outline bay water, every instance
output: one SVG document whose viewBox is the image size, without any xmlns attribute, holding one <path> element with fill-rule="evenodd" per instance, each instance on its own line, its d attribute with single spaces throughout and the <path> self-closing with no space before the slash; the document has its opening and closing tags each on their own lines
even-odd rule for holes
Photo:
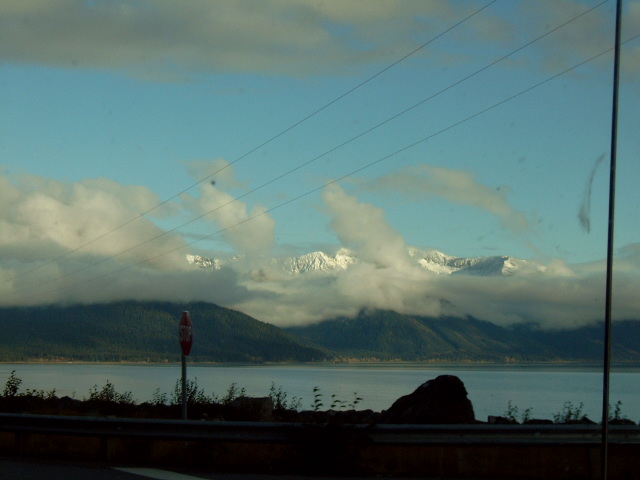
<svg viewBox="0 0 640 480">
<path fill-rule="evenodd" d="M 582 413 L 598 423 L 601 419 L 603 375 L 601 369 L 595 366 L 559 365 L 410 364 L 378 364 L 226 365 L 188 364 L 187 376 L 209 395 L 224 397 L 232 383 L 251 396 L 267 396 L 272 385 L 286 393 L 288 402 L 298 401 L 300 409 L 313 409 L 316 394 L 326 410 L 333 404 L 336 409 L 353 407 L 378 411 L 389 408 L 396 399 L 413 391 L 421 384 L 440 375 L 456 375 L 464 382 L 478 420 L 486 421 L 489 415 L 503 415 L 510 409 L 519 419 L 527 408 L 530 417 L 551 419 L 562 412 L 567 401 L 574 410 L 581 406 Z M 69 396 L 79 399 L 88 398 L 91 388 L 96 386 L 99 390 L 109 381 L 119 393 L 130 392 L 137 402 L 151 401 L 155 394 L 166 394 L 170 399 L 181 374 L 181 366 L 177 364 L 126 364 L 28 363 L 24 364 L 0 364 L 0 391 L 12 371 L 22 380 L 21 393 L 28 389 L 49 391 L 54 389 L 57 396 Z M 613 406 L 620 401 L 622 415 L 636 422 L 640 421 L 640 367 L 615 367 L 611 374 L 610 402 Z"/>
</svg>

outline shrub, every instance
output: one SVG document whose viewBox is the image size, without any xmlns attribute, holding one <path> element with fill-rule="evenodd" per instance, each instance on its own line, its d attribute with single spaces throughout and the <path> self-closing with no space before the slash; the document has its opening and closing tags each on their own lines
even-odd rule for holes
<svg viewBox="0 0 640 480">
<path fill-rule="evenodd" d="M 587 417 L 583 413 L 583 403 L 581 402 L 578 406 L 574 406 L 570 400 L 564 403 L 562 411 L 555 414 L 554 417 L 554 423 L 558 424 L 565 423 L 575 423 L 583 420 Z"/>
<path fill-rule="evenodd" d="M 156 406 L 163 406 L 167 405 L 168 399 L 168 397 L 166 393 L 161 393 L 160 388 L 156 388 L 156 389 L 152 395 L 151 405 Z"/>
<path fill-rule="evenodd" d="M 197 376 L 193 380 L 189 379 L 186 380 L 187 404 L 191 406 L 200 405 L 200 406 L 219 402 L 218 398 L 214 395 L 208 396 L 204 390 L 205 389 L 199 388 Z M 182 382 L 179 378 L 175 383 L 174 390 L 171 396 L 171 405 L 182 405 Z"/>
<path fill-rule="evenodd" d="M 301 399 L 294 397 L 289 401 L 287 393 L 283 390 L 281 385 L 276 389 L 274 381 L 272 383 L 269 392 L 269 396 L 274 404 L 274 409 L 279 410 L 299 410 L 301 406 Z"/>
<path fill-rule="evenodd" d="M 314 397 L 314 399 L 311 405 L 312 410 L 317 412 L 321 410 L 322 406 L 324 405 L 322 401 L 322 394 L 319 387 L 315 386 L 313 389 Z"/>
<path fill-rule="evenodd" d="M 611 408 L 609 405 L 609 409 L 608 420 L 612 421 L 616 421 L 627 420 L 626 416 L 622 414 L 622 403 L 619 399 L 614 406 L 614 411 L 613 416 L 610 412 Z"/>
<path fill-rule="evenodd" d="M 334 394 L 331 396 L 332 400 L 330 407 L 331 410 L 344 410 L 348 408 L 350 410 L 355 410 L 357 405 L 362 401 L 362 398 L 357 395 L 357 392 L 354 392 L 352 401 L 348 402 L 340 399 Z"/>
<path fill-rule="evenodd" d="M 507 409 L 503 414 L 503 417 L 506 418 L 509 423 L 517 424 L 518 423 L 525 423 L 531 419 L 532 408 L 528 408 L 524 410 L 519 419 L 518 417 L 519 409 L 516 405 L 515 407 L 509 399 Z"/>
<path fill-rule="evenodd" d="M 229 386 L 225 395 L 221 401 L 222 404 L 227 405 L 237 398 L 245 395 L 245 388 L 238 389 L 235 382 Z"/>
<path fill-rule="evenodd" d="M 42 389 L 38 390 L 34 389 L 35 390 L 27 389 L 25 395 L 26 396 L 34 397 L 43 400 L 50 400 L 56 398 L 56 389 L 51 389 L 53 390 L 46 391 Z"/>
<path fill-rule="evenodd" d="M 114 386 L 108 379 L 105 385 L 99 390 L 97 385 L 95 385 L 90 389 L 88 401 L 110 402 L 123 405 L 134 405 L 135 403 L 131 392 L 120 393 L 116 391 Z"/>
<path fill-rule="evenodd" d="M 3 397 L 14 397 L 18 396 L 18 393 L 22 380 L 18 378 L 15 374 L 15 370 L 13 370 L 8 378 L 3 391 Z"/>
<path fill-rule="evenodd" d="M 349 402 L 344 400 L 339 399 L 336 394 L 331 395 L 332 401 L 330 405 L 330 410 L 335 410 L 342 411 L 348 408 L 350 410 L 355 410 L 357 405 L 362 401 L 362 398 L 358 396 L 357 392 L 354 392 L 352 401 Z M 316 386 L 313 390 L 314 396 L 314 400 L 311 406 L 314 411 L 319 411 L 325 405 L 322 401 L 323 394 L 320 392 L 320 388 Z"/>
</svg>

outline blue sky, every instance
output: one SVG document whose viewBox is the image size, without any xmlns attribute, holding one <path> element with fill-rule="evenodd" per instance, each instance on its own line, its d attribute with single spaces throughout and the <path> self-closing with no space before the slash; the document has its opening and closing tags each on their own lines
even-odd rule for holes
<svg viewBox="0 0 640 480">
<path fill-rule="evenodd" d="M 352 313 L 363 307 L 391 307 L 413 313 L 438 314 L 437 308 L 416 298 L 451 292 L 461 311 L 503 321 L 587 321 L 599 317 L 600 304 L 584 306 L 601 287 L 606 238 L 615 2 L 579 1 L 287 1 L 20 1 L 0 4 L 1 54 L 0 168 L 3 209 L 0 232 L 0 300 L 3 304 L 111 300 L 125 297 L 211 300 L 279 324 Z M 620 317 L 638 313 L 632 289 L 640 262 L 638 209 L 640 81 L 640 1 L 624 1 L 619 122 L 616 248 L 626 292 L 620 291 Z M 434 248 L 453 256 L 509 255 L 541 264 L 545 278 L 518 279 L 521 290 L 538 292 L 513 306 L 520 293 L 504 299 L 505 285 L 494 285 L 493 307 L 475 305 L 489 294 L 472 280 L 433 279 L 420 272 L 398 270 L 407 246 Z M 255 282 L 255 271 L 266 268 L 271 257 L 350 248 L 362 257 L 361 274 L 372 280 L 364 252 L 397 251 L 397 255 L 367 292 L 352 292 L 339 302 L 334 292 L 359 282 L 358 277 L 331 277 L 330 287 L 314 301 L 305 301 L 321 280 Z M 183 265 L 186 253 L 213 256 L 243 255 L 243 266 L 207 278 Z M 577 292 L 569 302 L 550 296 L 557 290 Z M 542 313 L 531 309 L 541 301 L 549 308 Z M 333 299 L 336 308 L 326 308 L 324 298 Z M 360 228 L 349 232 L 350 219 Z"/>
</svg>

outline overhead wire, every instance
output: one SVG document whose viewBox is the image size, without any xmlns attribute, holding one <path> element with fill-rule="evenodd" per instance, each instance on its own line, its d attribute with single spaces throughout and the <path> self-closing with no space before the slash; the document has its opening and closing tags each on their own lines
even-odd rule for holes
<svg viewBox="0 0 640 480">
<path fill-rule="evenodd" d="M 465 123 L 521 96 L 610 52 L 614 49 L 610 48 L 597 54 L 559 72 L 504 99 L 480 110 L 473 114 L 466 117 L 397 150 L 325 183 L 279 204 L 240 221 L 233 225 L 221 229 L 192 241 L 137 262 L 74 284 L 65 286 L 65 288 L 98 280 L 130 269 L 154 260 L 202 241 L 213 237 L 288 205 L 378 164 Z M 21 296 L 22 299 L 58 292 L 62 288 L 57 288 L 29 296 Z M 640 33 L 625 40 L 622 44 L 632 41 L 640 37 Z"/>
<path fill-rule="evenodd" d="M 2 282 L 8 283 L 36 271 L 57 261 L 65 258 L 106 237 L 154 211 L 195 187 L 208 180 L 233 165 L 242 160 L 279 138 L 346 97 L 407 59 L 481 12 L 498 0 L 492 0 L 438 34 L 385 67 L 340 95 L 273 136 L 254 147 L 231 162 L 213 172 L 168 198 L 108 231 L 101 234 L 89 241 L 57 257 L 47 261 L 33 268 L 20 273 Z"/>
<path fill-rule="evenodd" d="M 491 67 L 528 47 L 594 10 L 609 1 L 604 0 L 574 17 L 560 24 L 501 57 L 422 100 L 371 127 L 317 156 L 277 176 L 257 187 L 233 199 L 187 221 L 177 226 L 110 256 L 84 266 L 75 270 L 56 277 L 35 286 L 40 286 L 57 281 L 99 265 L 152 242 L 162 237 L 178 230 L 231 204 L 275 182 L 339 149 L 403 115 L 449 90 L 472 78 Z"/>
</svg>

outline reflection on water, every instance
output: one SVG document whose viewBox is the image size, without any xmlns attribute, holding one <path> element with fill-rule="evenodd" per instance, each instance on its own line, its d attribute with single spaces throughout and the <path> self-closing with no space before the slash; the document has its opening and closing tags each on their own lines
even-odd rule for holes
<svg viewBox="0 0 640 480">
<path fill-rule="evenodd" d="M 411 364 L 218 366 L 189 364 L 188 378 L 196 378 L 199 385 L 208 394 L 223 396 L 232 382 L 245 389 L 249 396 L 267 396 L 272 383 L 284 390 L 290 399 L 296 397 L 302 400 L 302 408 L 309 409 L 313 400 L 313 388 L 318 386 L 328 405 L 332 394 L 349 405 L 358 395 L 363 399 L 358 405 L 359 409 L 372 409 L 378 411 L 388 408 L 397 398 L 411 392 L 425 381 L 443 374 L 457 375 L 464 382 L 474 407 L 477 419 L 485 421 L 488 415 L 502 415 L 506 410 L 509 401 L 521 411 L 531 407 L 533 417 L 553 419 L 567 401 L 576 406 L 583 404 L 583 410 L 592 420 L 599 421 L 601 416 L 602 388 L 602 372 L 595 366 L 539 365 L 480 365 L 458 364 L 437 365 Z M 55 389 L 58 396 L 70 395 L 80 399 L 87 397 L 90 388 L 95 385 L 102 386 L 109 380 L 119 392 L 130 391 L 138 402 L 150 401 L 156 389 L 171 395 L 181 374 L 180 365 L 40 364 L 0 364 L 0 384 L 2 386 L 13 369 L 22 381 L 22 389 Z M 622 401 L 622 414 L 636 422 L 640 419 L 640 406 L 637 401 L 640 393 L 640 369 L 636 368 L 613 369 L 611 380 L 611 404 Z"/>
</svg>

